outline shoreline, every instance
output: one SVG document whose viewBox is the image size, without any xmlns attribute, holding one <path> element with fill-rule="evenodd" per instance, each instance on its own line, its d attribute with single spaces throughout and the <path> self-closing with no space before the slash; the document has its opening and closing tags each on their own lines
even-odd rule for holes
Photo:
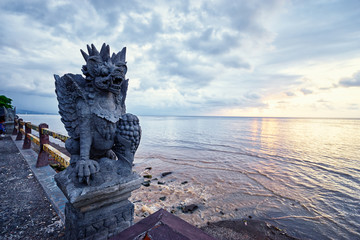
<svg viewBox="0 0 360 240">
<path fill-rule="evenodd" d="M 190 179 L 182 179 L 176 178 L 176 172 L 161 172 L 157 171 L 151 167 L 144 167 L 143 164 L 135 164 L 134 168 L 144 179 L 144 184 L 138 189 L 133 192 L 129 200 L 135 205 L 134 218 L 135 223 L 139 221 L 162 208 L 191 224 L 197 227 L 216 238 L 221 239 L 233 240 L 242 239 L 298 239 L 288 235 L 286 231 L 275 226 L 263 220 L 251 215 L 241 218 L 237 218 L 235 214 L 225 210 L 220 206 L 213 208 L 207 204 L 208 200 L 211 196 L 207 193 L 206 189 L 200 189 L 193 185 Z M 236 208 L 232 211 L 239 211 Z"/>
<path fill-rule="evenodd" d="M 238 209 L 228 210 L 224 210 L 220 205 L 215 207 L 208 206 L 208 200 L 213 197 L 209 194 L 210 189 L 205 186 L 197 186 L 193 179 L 181 179 L 175 171 L 161 172 L 164 168 L 155 168 L 148 166 L 150 164 L 144 163 L 135 163 L 133 169 L 135 171 L 144 178 L 144 184 L 138 189 L 134 191 L 129 199 L 134 205 L 134 224 L 162 208 L 213 236 L 219 239 L 226 239 L 230 240 L 243 239 L 279 239 L 298 239 L 288 235 L 285 231 L 261 219 L 256 219 L 256 216 L 247 215 L 237 219 L 235 212 L 239 211 Z M 55 143 L 50 144 L 55 147 L 63 153 L 69 155 L 65 148 Z M 35 146 L 33 150 L 38 151 Z"/>
</svg>

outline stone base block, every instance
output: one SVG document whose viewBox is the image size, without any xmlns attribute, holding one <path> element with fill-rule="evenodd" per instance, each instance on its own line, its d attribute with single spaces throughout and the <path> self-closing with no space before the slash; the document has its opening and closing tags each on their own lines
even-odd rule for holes
<svg viewBox="0 0 360 240">
<path fill-rule="evenodd" d="M 87 212 L 81 212 L 70 203 L 66 203 L 65 214 L 66 218 L 65 222 L 66 234 L 65 238 L 70 240 L 77 239 L 92 239 L 96 240 L 101 239 L 107 239 L 119 233 L 129 227 L 133 224 L 134 205 L 130 201 L 126 200 L 119 203 L 114 204 L 95 209 Z"/>
<path fill-rule="evenodd" d="M 144 179 L 137 174 L 130 172 L 126 174 L 123 173 L 120 162 L 105 158 L 99 160 L 100 170 L 88 185 L 79 182 L 72 166 L 69 167 L 64 171 L 54 176 L 59 187 L 63 192 L 69 201 L 66 205 L 65 214 L 65 239 L 69 240 L 78 239 L 106 239 L 122 231 L 132 225 L 133 221 L 134 207 L 132 203 L 128 201 L 132 191 L 140 187 Z"/>
</svg>

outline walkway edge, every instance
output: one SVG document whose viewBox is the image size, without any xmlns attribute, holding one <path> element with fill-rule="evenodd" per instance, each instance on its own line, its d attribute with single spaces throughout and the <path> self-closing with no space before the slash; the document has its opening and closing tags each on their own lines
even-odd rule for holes
<svg viewBox="0 0 360 240">
<path fill-rule="evenodd" d="M 11 136 L 13 141 L 28 164 L 33 173 L 40 184 L 44 190 L 46 195 L 56 211 L 62 222 L 65 223 L 65 205 L 67 200 L 63 193 L 58 187 L 54 179 L 54 175 L 56 174 L 55 170 L 50 167 L 49 165 L 44 167 L 36 168 L 37 154 L 34 150 L 30 149 L 22 149 L 23 141 L 15 141 L 16 136 Z"/>
</svg>

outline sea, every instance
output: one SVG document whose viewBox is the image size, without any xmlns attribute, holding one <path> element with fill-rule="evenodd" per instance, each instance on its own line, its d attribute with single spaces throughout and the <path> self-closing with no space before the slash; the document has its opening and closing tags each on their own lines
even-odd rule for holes
<svg viewBox="0 0 360 240">
<path fill-rule="evenodd" d="M 170 210 L 179 203 L 193 203 L 199 206 L 198 213 L 181 215 L 190 223 L 201 226 L 210 221 L 251 218 L 265 221 L 278 227 L 294 237 L 301 239 L 360 239 L 360 119 L 326 119 L 292 118 L 228 117 L 139 116 L 142 132 L 142 139 L 135 157 L 135 170 L 142 174 L 146 170 L 161 180 L 168 181 L 167 191 L 154 185 L 153 188 L 143 188 L 141 195 L 146 197 L 150 207 L 161 207 Z M 59 115 L 20 115 L 24 120 L 37 124 L 44 122 L 48 123 L 50 129 L 66 134 Z M 162 194 L 167 196 L 167 201 L 151 201 Z M 161 172 L 173 172 L 168 176 L 161 179 Z M 142 198 L 142 205 L 147 203 Z M 152 192 L 145 195 L 144 191 Z"/>
</svg>

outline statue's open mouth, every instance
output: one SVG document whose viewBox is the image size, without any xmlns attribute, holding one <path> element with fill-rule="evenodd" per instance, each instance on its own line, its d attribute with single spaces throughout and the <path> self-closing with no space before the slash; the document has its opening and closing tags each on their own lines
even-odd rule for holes
<svg viewBox="0 0 360 240">
<path fill-rule="evenodd" d="M 123 80 L 121 77 L 115 77 L 113 80 L 113 85 L 120 86 L 121 86 L 121 84 Z"/>
<path fill-rule="evenodd" d="M 109 87 L 109 91 L 113 92 L 115 94 L 119 94 L 121 90 L 121 86 L 123 81 L 123 78 L 121 77 L 114 77 L 113 79 L 112 77 L 112 82 Z"/>
</svg>

